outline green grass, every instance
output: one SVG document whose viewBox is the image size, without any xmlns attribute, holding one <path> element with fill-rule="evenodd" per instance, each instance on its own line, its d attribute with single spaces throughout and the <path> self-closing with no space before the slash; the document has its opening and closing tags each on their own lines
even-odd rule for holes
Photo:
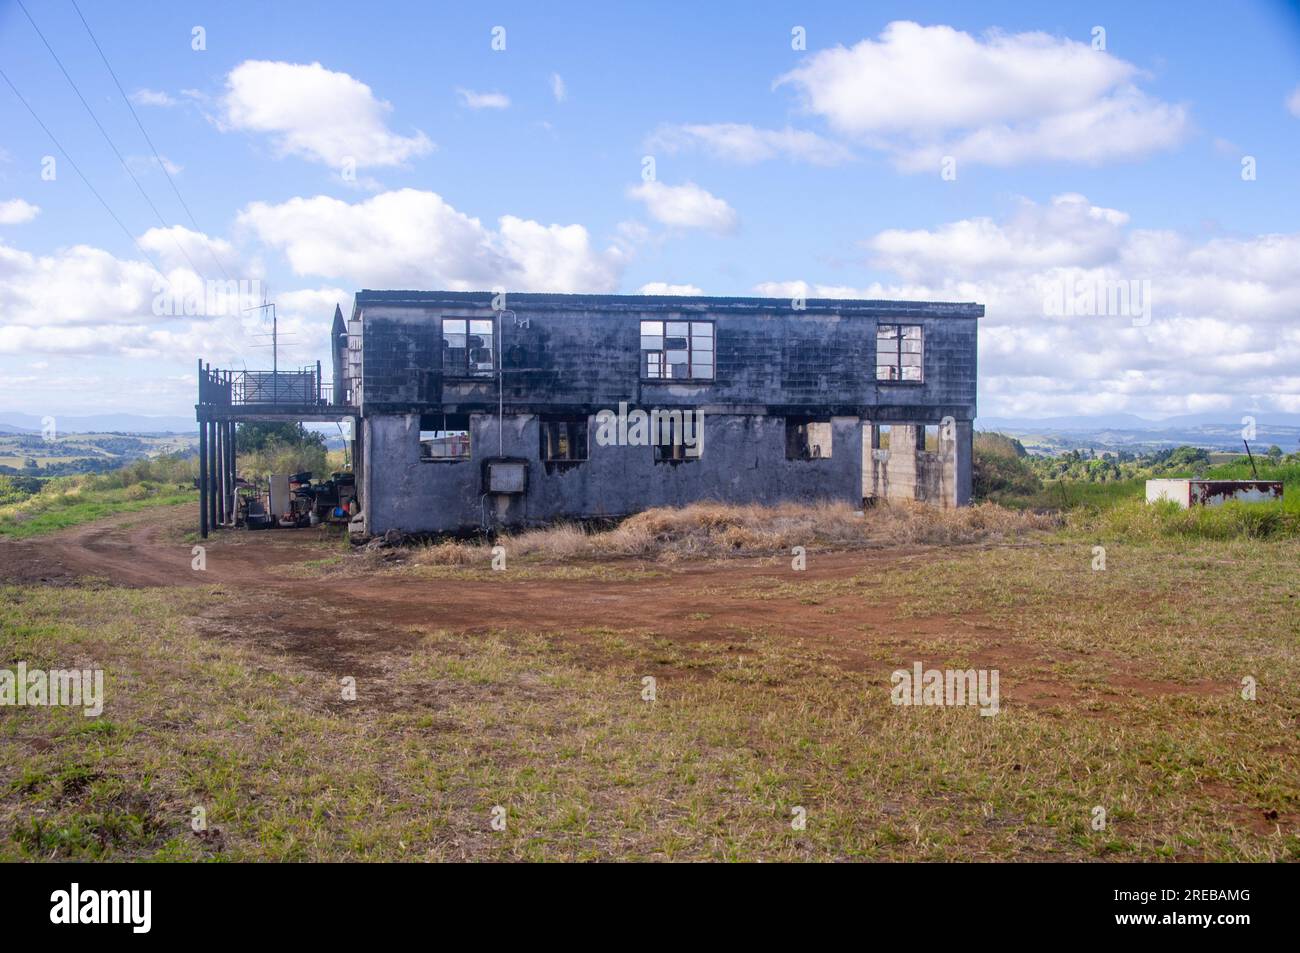
<svg viewBox="0 0 1300 953">
<path fill-rule="evenodd" d="M 50 667 L 79 660 L 105 669 L 106 708 L 100 720 L 62 709 L 12 708 L 0 722 L 0 860 L 593 860 L 1088 859 L 1237 861 L 1300 860 L 1296 666 L 1300 661 L 1300 543 L 1162 539 L 1110 544 L 1106 571 L 1091 570 L 1091 543 L 1064 533 L 1034 546 L 959 548 L 868 566 L 857 575 L 782 582 L 744 628 L 720 628 L 702 640 L 641 627 L 538 632 L 511 626 L 467 634 L 424 625 L 413 642 L 366 645 L 383 619 L 347 621 L 355 659 L 331 657 L 326 671 L 233 626 L 206 630 L 201 620 L 238 620 L 247 595 L 223 589 L 11 588 L 0 591 L 0 656 Z M 1005 707 L 992 719 L 967 709 L 900 708 L 889 704 L 889 670 L 912 661 L 1000 668 Z M 672 588 L 683 605 L 752 605 L 753 578 L 741 566 L 707 592 L 685 571 Z M 887 631 L 830 645 L 810 639 L 800 620 L 833 605 L 847 635 L 865 631 L 862 611 L 895 606 Z M 1038 681 L 1060 690 L 1060 701 L 1030 705 L 1021 693 Z M 338 679 L 357 663 L 357 701 L 341 701 Z M 1258 701 L 1245 702 L 1236 688 L 1245 674 L 1259 680 Z M 774 609 L 806 603 L 808 615 L 778 623 Z M 205 809 L 210 830 L 202 837 L 189 828 L 194 807 Z M 1096 805 L 1108 810 L 1107 831 L 1088 827 Z M 507 830 L 490 829 L 491 810 L 507 809 Z M 647 675 L 657 678 L 657 701 L 640 697 Z M 806 831 L 789 825 L 796 805 L 807 811 Z M 845 665 L 837 653 L 852 648 L 861 664 Z"/>
<path fill-rule="evenodd" d="M 1076 526 L 1104 537 L 1117 538 L 1131 541 L 1163 537 L 1170 538 L 1228 540 L 1236 539 L 1259 540 L 1300 536 L 1300 511 L 1279 501 L 1255 502 L 1229 501 L 1217 506 L 1197 506 L 1182 508 L 1170 501 L 1148 503 L 1144 500 L 1124 502 L 1076 520 Z"/>
<path fill-rule="evenodd" d="M 179 490 L 174 486 L 146 483 L 140 483 L 125 487 L 99 488 L 78 488 L 69 493 L 50 488 L 22 502 L 0 507 L 0 537 L 20 539 L 36 536 L 94 521 L 112 515 L 193 501 L 197 504 L 197 492 L 189 489 Z"/>
</svg>

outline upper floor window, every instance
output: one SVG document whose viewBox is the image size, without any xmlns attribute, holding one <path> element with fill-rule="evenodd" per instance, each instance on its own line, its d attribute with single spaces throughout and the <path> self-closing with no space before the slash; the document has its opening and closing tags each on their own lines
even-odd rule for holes
<svg viewBox="0 0 1300 953">
<path fill-rule="evenodd" d="M 714 350 L 714 324 L 710 321 L 642 321 L 640 325 L 641 345 L 641 374 L 643 378 L 681 380 L 685 379 L 710 380 L 714 378 L 715 367 Z"/>
<path fill-rule="evenodd" d="M 453 376 L 474 376 L 491 373 L 494 369 L 494 321 L 489 319 L 443 318 L 442 323 L 443 347 L 443 373 Z"/>
<path fill-rule="evenodd" d="M 877 347 L 876 380 L 881 381 L 921 382 L 923 378 L 923 334 L 921 325 L 880 324 L 877 333 Z"/>
</svg>

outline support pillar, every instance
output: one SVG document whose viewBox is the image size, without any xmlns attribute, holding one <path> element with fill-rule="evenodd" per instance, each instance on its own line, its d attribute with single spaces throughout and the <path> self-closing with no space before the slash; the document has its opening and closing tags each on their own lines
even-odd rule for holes
<svg viewBox="0 0 1300 953">
<path fill-rule="evenodd" d="M 225 442 L 224 423 L 218 422 L 215 429 L 216 461 L 215 465 L 217 492 L 216 523 L 218 527 L 226 525 L 225 480 Z"/>
<path fill-rule="evenodd" d="M 217 460 L 215 451 L 216 421 L 211 421 L 206 424 L 209 433 L 208 437 L 209 449 L 208 455 L 209 471 L 208 476 L 210 491 L 208 495 L 208 521 L 210 526 L 215 528 L 217 524 L 217 471 L 216 466 Z"/>
<path fill-rule="evenodd" d="M 237 511 L 235 495 L 236 458 L 235 447 L 235 422 L 226 422 L 227 434 L 227 473 L 228 481 L 227 492 L 229 521 L 233 525 Z"/>
<path fill-rule="evenodd" d="M 958 507 L 971 504 L 973 486 L 973 421 L 956 421 L 954 429 L 955 446 L 953 503 Z"/>
<path fill-rule="evenodd" d="M 200 537 L 206 539 L 209 531 L 208 514 L 208 498 L 210 490 L 208 479 L 208 423 L 200 418 L 199 423 L 199 447 Z"/>
</svg>

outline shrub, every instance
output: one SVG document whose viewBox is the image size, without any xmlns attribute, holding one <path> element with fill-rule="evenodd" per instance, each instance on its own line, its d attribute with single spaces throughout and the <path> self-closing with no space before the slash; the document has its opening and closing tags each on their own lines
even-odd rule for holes
<svg viewBox="0 0 1300 953">
<path fill-rule="evenodd" d="M 1020 441 L 999 433 L 981 432 L 974 436 L 972 472 L 973 478 L 973 497 L 977 500 L 1004 500 L 1014 497 L 1030 497 L 1042 491 L 1042 482 L 1034 473 L 1027 460 L 1027 453 Z"/>
</svg>

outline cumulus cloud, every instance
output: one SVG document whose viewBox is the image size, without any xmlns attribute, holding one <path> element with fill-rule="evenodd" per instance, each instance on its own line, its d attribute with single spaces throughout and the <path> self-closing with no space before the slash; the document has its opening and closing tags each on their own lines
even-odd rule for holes
<svg viewBox="0 0 1300 953">
<path fill-rule="evenodd" d="M 40 212 L 40 207 L 21 199 L 13 199 L 5 201 L 0 201 L 0 225 L 7 225 L 22 224 L 32 221 Z"/>
<path fill-rule="evenodd" d="M 550 84 L 553 97 L 559 103 L 563 103 L 567 98 L 567 90 L 565 82 L 559 73 L 552 73 L 550 79 Z"/>
<path fill-rule="evenodd" d="M 386 121 L 392 105 L 376 97 L 370 87 L 346 73 L 328 70 L 319 63 L 304 64 L 249 60 L 238 65 L 227 76 L 220 123 L 223 128 L 271 135 L 276 151 L 337 167 L 350 158 L 358 167 L 399 165 L 431 151 L 433 145 L 422 131 L 406 137 L 391 130 Z"/>
<path fill-rule="evenodd" d="M 734 231 L 738 223 L 738 216 L 725 200 L 718 198 L 691 182 L 677 186 L 670 186 L 658 181 L 648 181 L 628 189 L 628 196 L 644 203 L 650 216 L 660 223 L 671 227 L 687 229 L 701 229 L 724 234 Z"/>
<path fill-rule="evenodd" d="M 1137 88 L 1140 71 L 1133 65 L 1085 43 L 1035 32 L 1010 35 L 995 31 L 978 38 L 953 28 L 898 21 L 889 24 L 879 37 L 810 54 L 800 66 L 779 77 L 774 85 L 793 87 L 808 111 L 822 117 L 837 131 L 892 154 L 899 167 L 910 171 L 937 168 L 940 157 L 951 154 L 960 162 L 1005 166 L 1040 159 L 1092 162 L 1131 158 L 1174 146 L 1186 136 L 1189 125 L 1185 107 L 1157 101 Z"/>
<path fill-rule="evenodd" d="M 716 158 L 743 164 L 751 164 L 776 158 L 786 158 L 823 166 L 837 165 L 852 159 L 851 151 L 841 144 L 827 139 L 813 132 L 786 127 L 782 129 L 764 129 L 741 123 L 716 123 L 712 124 L 696 124 L 662 125 L 649 139 L 648 148 L 661 150 L 670 154 L 689 149 L 700 149 Z"/>
<path fill-rule="evenodd" d="M 336 302 L 347 303 L 347 293 L 335 287 L 274 292 L 266 286 L 258 261 L 242 259 L 228 241 L 174 226 L 151 229 L 136 239 L 163 266 L 161 272 L 145 261 L 119 258 L 104 249 L 81 244 L 40 256 L 0 242 L 0 311 L 5 317 L 5 333 L 0 336 L 0 354 L 30 358 L 42 356 L 128 358 L 155 361 L 192 361 L 198 354 L 217 362 L 246 360 L 261 328 L 262 314 L 242 310 L 267 294 L 277 302 L 282 340 L 281 354 L 286 360 L 312 360 L 328 355 L 327 323 Z M 185 253 L 198 263 L 210 262 L 209 247 L 220 257 L 232 277 L 201 276 L 188 267 Z"/>
<path fill-rule="evenodd" d="M 1286 107 L 1292 116 L 1300 119 L 1300 86 L 1297 86 L 1286 99 Z"/>
<path fill-rule="evenodd" d="M 830 297 L 974 301 L 986 304 L 986 316 L 980 323 L 980 377 L 983 415 L 1040 415 L 1125 411 L 1152 416 L 1248 406 L 1293 410 L 1300 406 L 1300 330 L 1294 326 L 1293 303 L 1300 290 L 1300 232 L 1195 241 L 1175 232 L 1134 228 L 1125 212 L 1094 205 L 1081 195 L 1066 194 L 1042 204 L 1022 201 L 1002 220 L 984 218 L 955 221 L 929 229 L 881 231 L 864 242 L 869 264 L 894 278 L 857 287 L 777 280 L 758 285 L 756 293 L 776 297 Z M 1143 281 L 1149 292 L 1149 321 L 1107 312 L 1100 299 L 1122 283 L 1135 291 Z M 1097 314 L 1062 314 L 1048 304 L 1066 294 L 1098 297 Z"/>
<path fill-rule="evenodd" d="M 650 282 L 637 289 L 635 294 L 646 295 L 700 296 L 704 294 L 703 290 L 692 284 L 673 284 L 662 282 Z"/>
<path fill-rule="evenodd" d="M 473 110 L 486 109 L 507 109 L 510 105 L 510 100 L 508 96 L 499 92 L 481 92 L 459 87 L 455 89 L 462 106 Z"/>
<path fill-rule="evenodd" d="M 371 287 L 419 287 L 455 290 L 480 290 L 500 286 L 519 291 L 580 292 L 612 292 L 619 284 L 626 254 L 613 247 L 601 251 L 594 248 L 583 225 L 547 225 L 509 215 L 501 217 L 495 230 L 461 212 L 433 192 L 404 188 L 352 203 L 325 196 L 295 198 L 282 204 L 252 203 L 241 212 L 237 221 L 269 246 L 282 250 L 296 274 L 347 278 Z"/>
</svg>

